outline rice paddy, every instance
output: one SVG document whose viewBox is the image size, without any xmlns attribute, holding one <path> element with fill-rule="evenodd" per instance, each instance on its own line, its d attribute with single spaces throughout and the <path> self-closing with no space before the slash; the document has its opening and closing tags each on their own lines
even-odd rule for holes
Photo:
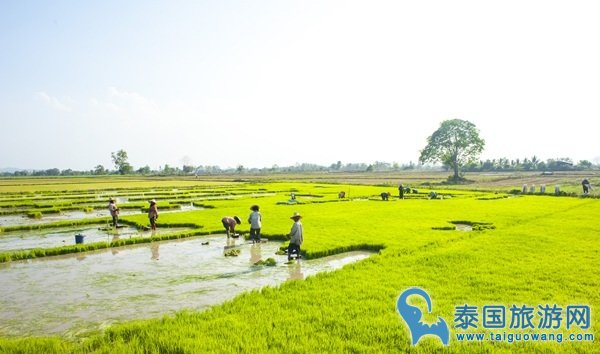
<svg viewBox="0 0 600 354">
<path fill-rule="evenodd" d="M 55 221 L 43 212 L 41 218 L 13 224 L 2 218 L 0 237 L 12 245 L 0 252 L 0 277 L 7 279 L 13 269 L 42 273 L 62 262 L 63 269 L 73 267 L 71 275 L 63 275 L 49 299 L 73 300 L 73 290 L 60 291 L 61 281 L 66 283 L 92 271 L 88 267 L 105 258 L 99 287 L 85 289 L 93 307 L 101 308 L 93 316 L 77 309 L 79 318 L 61 322 L 55 314 L 68 311 L 51 301 L 32 305 L 28 316 L 18 315 L 5 306 L 0 324 L 0 352 L 157 352 L 431 352 L 488 353 L 520 352 L 581 353 L 600 352 L 595 336 L 599 332 L 595 309 L 600 305 L 599 237 L 600 227 L 595 217 L 600 211 L 600 199 L 578 197 L 575 188 L 570 196 L 508 193 L 520 188 L 521 180 L 509 186 L 449 190 L 437 184 L 436 194 L 444 198 L 429 199 L 432 184 L 414 184 L 416 191 L 399 200 L 392 184 L 378 185 L 308 182 L 121 180 L 78 179 L 59 181 L 49 179 L 0 182 L 0 215 L 24 218 L 31 210 L 93 208 L 93 212 Z M 105 209 L 108 197 L 118 198 L 118 206 L 133 212 L 120 215 L 120 222 L 139 233 L 149 225 L 144 209 L 149 199 L 158 200 L 160 234 L 119 240 L 91 238 L 82 245 L 39 244 L 37 251 L 32 249 L 35 239 L 61 229 L 67 234 L 107 223 L 108 216 L 95 214 Z M 467 304 L 482 311 L 484 306 L 533 306 L 555 305 L 565 310 L 560 327 L 541 328 L 535 312 L 535 328 L 482 328 L 482 321 L 466 330 L 456 326 L 457 307 Z M 413 347 L 409 328 L 395 307 L 400 292 L 415 286 L 426 290 L 434 303 L 430 314 L 424 302 L 410 302 L 422 309 L 424 323 L 434 324 L 440 316 L 450 327 L 450 341 L 446 348 L 438 338 L 428 334 Z M 235 242 L 245 243 L 237 257 L 224 257 L 226 241 L 220 220 L 224 216 L 238 215 L 243 222 L 235 230 L 247 236 L 250 228 L 246 220 L 252 204 L 258 204 L 263 217 L 262 237 L 270 241 L 261 245 L 261 258 L 252 258 L 251 246 L 242 237 Z M 210 289 L 195 270 L 204 267 L 219 269 L 231 267 L 230 277 L 241 283 L 247 274 L 265 273 L 260 281 L 251 277 L 247 281 L 256 285 L 200 307 L 200 294 Z M 303 259 L 291 265 L 284 265 L 285 256 L 276 254 L 291 227 L 290 216 L 295 212 L 302 214 L 304 230 Z M 352 255 L 347 252 L 370 252 L 331 272 L 309 271 L 311 264 L 329 264 L 326 257 Z M 567 306 L 584 305 L 590 308 L 589 326 L 566 326 Z M 5 289 L 4 301 L 40 293 L 39 278 L 31 278 L 17 289 Z M 160 303 L 166 311 L 148 311 L 147 316 L 134 316 L 137 304 Z M 135 294 L 139 279 L 156 284 L 156 292 L 167 296 L 148 293 Z M 200 255 L 213 248 L 215 259 L 237 265 L 219 266 Z M 554 340 L 523 340 L 523 336 L 543 331 Z M 301 281 L 289 281 L 299 264 L 304 274 Z M 41 328 L 29 332 L 17 330 L 38 321 Z M 277 261 L 274 267 L 254 264 L 271 257 Z M 118 300 L 107 295 L 111 289 L 123 289 Z M 481 333 L 485 339 L 467 339 L 458 335 Z M 114 318 L 101 318 L 103 302 L 107 313 L 120 314 Z M 155 257 L 151 248 L 160 244 L 160 257 Z M 392 193 L 388 201 L 380 199 L 381 192 Z M 67 258 L 48 257 L 65 253 Z"/>
</svg>

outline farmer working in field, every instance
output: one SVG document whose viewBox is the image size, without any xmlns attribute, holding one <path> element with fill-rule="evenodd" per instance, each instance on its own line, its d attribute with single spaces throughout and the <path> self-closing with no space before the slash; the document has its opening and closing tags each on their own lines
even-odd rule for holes
<svg viewBox="0 0 600 354">
<path fill-rule="evenodd" d="M 586 195 L 588 195 L 591 189 L 591 185 L 588 179 L 586 178 L 585 177 L 582 181 L 583 194 Z"/>
<path fill-rule="evenodd" d="M 158 212 L 156 202 L 153 198 L 153 200 L 149 201 L 150 205 L 149 209 L 148 214 L 151 230 L 156 230 L 156 221 L 158 218 Z"/>
<path fill-rule="evenodd" d="M 262 216 L 259 210 L 259 205 L 254 205 L 250 208 L 252 211 L 248 218 L 248 222 L 251 224 L 250 229 L 250 238 L 253 243 L 261 243 L 260 236 Z"/>
<path fill-rule="evenodd" d="M 235 236 L 235 229 L 236 225 L 242 224 L 240 218 L 236 216 L 232 217 L 227 216 L 222 218 L 222 223 L 226 230 L 228 240 L 231 236 Z"/>
<path fill-rule="evenodd" d="M 109 199 L 108 209 L 112 218 L 112 225 L 115 227 L 119 226 L 118 225 L 118 221 L 119 209 L 116 205 L 115 200 L 112 198 Z"/>
<path fill-rule="evenodd" d="M 300 254 L 301 250 L 300 248 L 303 242 L 303 229 L 302 224 L 299 220 L 303 217 L 296 211 L 290 218 L 294 220 L 294 223 L 288 236 L 290 237 L 290 243 L 288 247 L 288 261 L 291 261 L 293 252 L 297 252 L 297 258 L 300 258 Z"/>
</svg>

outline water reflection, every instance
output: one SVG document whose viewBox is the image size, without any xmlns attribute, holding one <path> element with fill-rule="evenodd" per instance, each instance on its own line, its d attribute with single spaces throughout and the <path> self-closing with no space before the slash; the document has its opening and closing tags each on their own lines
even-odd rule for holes
<svg viewBox="0 0 600 354">
<path fill-rule="evenodd" d="M 252 244 L 252 246 L 250 248 L 250 263 L 253 264 L 254 264 L 261 260 L 261 249 L 260 244 Z"/>
<path fill-rule="evenodd" d="M 288 271 L 289 275 L 288 279 L 291 280 L 300 280 L 304 279 L 304 274 L 303 274 L 300 261 L 294 261 L 293 263 L 288 266 Z"/>
<path fill-rule="evenodd" d="M 277 242 L 251 245 L 244 241 L 226 240 L 225 234 L 182 240 L 133 245 L 119 248 L 119 255 L 113 256 L 109 250 L 100 250 L 83 254 L 68 255 L 0 264 L 0 283 L 3 289 L 11 289 L 0 296 L 0 331 L 24 335 L 37 335 L 60 334 L 77 336 L 87 331 L 96 331 L 107 324 L 135 319 L 158 317 L 185 309 L 200 310 L 233 298 L 241 292 L 279 284 L 287 280 L 300 280 L 323 271 L 338 269 L 344 265 L 368 257 L 370 253 L 358 252 L 286 264 L 287 256 L 275 254 L 282 244 Z M 273 257 L 278 264 L 271 267 L 256 267 L 248 263 L 256 259 Z M 241 249 L 241 257 L 223 257 L 223 249 L 227 245 Z"/>
<path fill-rule="evenodd" d="M 235 247 L 235 239 L 233 238 L 228 238 L 224 247 L 224 251 L 225 251 L 231 248 Z"/>
<path fill-rule="evenodd" d="M 150 250 L 151 248 L 152 257 L 151 255 L 151 260 L 159 260 L 159 243 L 151 243 Z"/>
</svg>

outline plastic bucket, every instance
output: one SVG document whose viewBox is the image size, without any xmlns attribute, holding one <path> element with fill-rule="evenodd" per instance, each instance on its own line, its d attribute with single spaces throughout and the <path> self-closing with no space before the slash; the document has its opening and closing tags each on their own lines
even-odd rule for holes
<svg viewBox="0 0 600 354">
<path fill-rule="evenodd" d="M 83 244 L 85 235 L 77 234 L 79 235 L 75 235 L 75 243 L 78 244 Z"/>
</svg>

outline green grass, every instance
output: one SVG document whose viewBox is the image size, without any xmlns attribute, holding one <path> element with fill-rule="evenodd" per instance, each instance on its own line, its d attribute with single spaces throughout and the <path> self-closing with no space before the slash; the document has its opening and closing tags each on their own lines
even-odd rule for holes
<svg viewBox="0 0 600 354">
<path fill-rule="evenodd" d="M 600 352 L 598 341 L 591 343 L 464 343 L 452 340 L 446 349 L 436 338 L 426 338 L 412 348 L 408 330 L 395 308 L 396 299 L 405 288 L 416 286 L 426 289 L 433 299 L 433 313 L 425 312 L 424 320 L 431 323 L 440 315 L 452 326 L 455 306 L 466 304 L 481 306 L 492 304 L 512 305 L 585 304 L 592 306 L 592 333 L 598 335 L 599 327 L 595 310 L 600 306 L 600 247 L 599 199 L 528 196 L 507 197 L 493 192 L 445 191 L 441 193 L 452 197 L 441 200 L 426 200 L 425 195 L 403 200 L 380 201 L 377 194 L 386 189 L 395 194 L 392 188 L 327 184 L 285 183 L 247 184 L 249 189 L 274 191 L 276 195 L 251 197 L 241 185 L 234 199 L 209 201 L 211 208 L 188 212 L 160 214 L 159 225 L 194 225 L 207 233 L 223 232 L 220 217 L 238 215 L 244 223 L 236 229 L 247 234 L 250 225 L 246 222 L 251 204 L 259 204 L 263 215 L 263 232 L 266 237 L 281 238 L 288 233 L 292 222 L 289 218 L 296 210 L 304 216 L 305 242 L 302 247 L 307 257 L 318 257 L 355 249 L 370 249 L 378 251 L 376 255 L 332 273 L 327 273 L 240 295 L 233 300 L 204 312 L 183 312 L 160 319 L 137 321 L 112 326 L 102 333 L 76 343 L 57 338 L 0 339 L 0 352 L 51 353 L 74 352 L 116 353 L 275 352 L 298 353 L 342 352 L 487 353 L 596 353 Z M 145 214 L 121 217 L 126 222 L 138 225 L 148 224 Z M 480 227 L 478 231 L 464 232 L 452 230 L 454 223 L 465 223 Z M 292 190 L 303 203 L 295 205 L 277 204 L 288 199 Z M 344 189 L 354 201 L 337 201 L 337 192 Z M 419 192 L 428 193 L 428 189 L 421 187 Z"/>
</svg>

